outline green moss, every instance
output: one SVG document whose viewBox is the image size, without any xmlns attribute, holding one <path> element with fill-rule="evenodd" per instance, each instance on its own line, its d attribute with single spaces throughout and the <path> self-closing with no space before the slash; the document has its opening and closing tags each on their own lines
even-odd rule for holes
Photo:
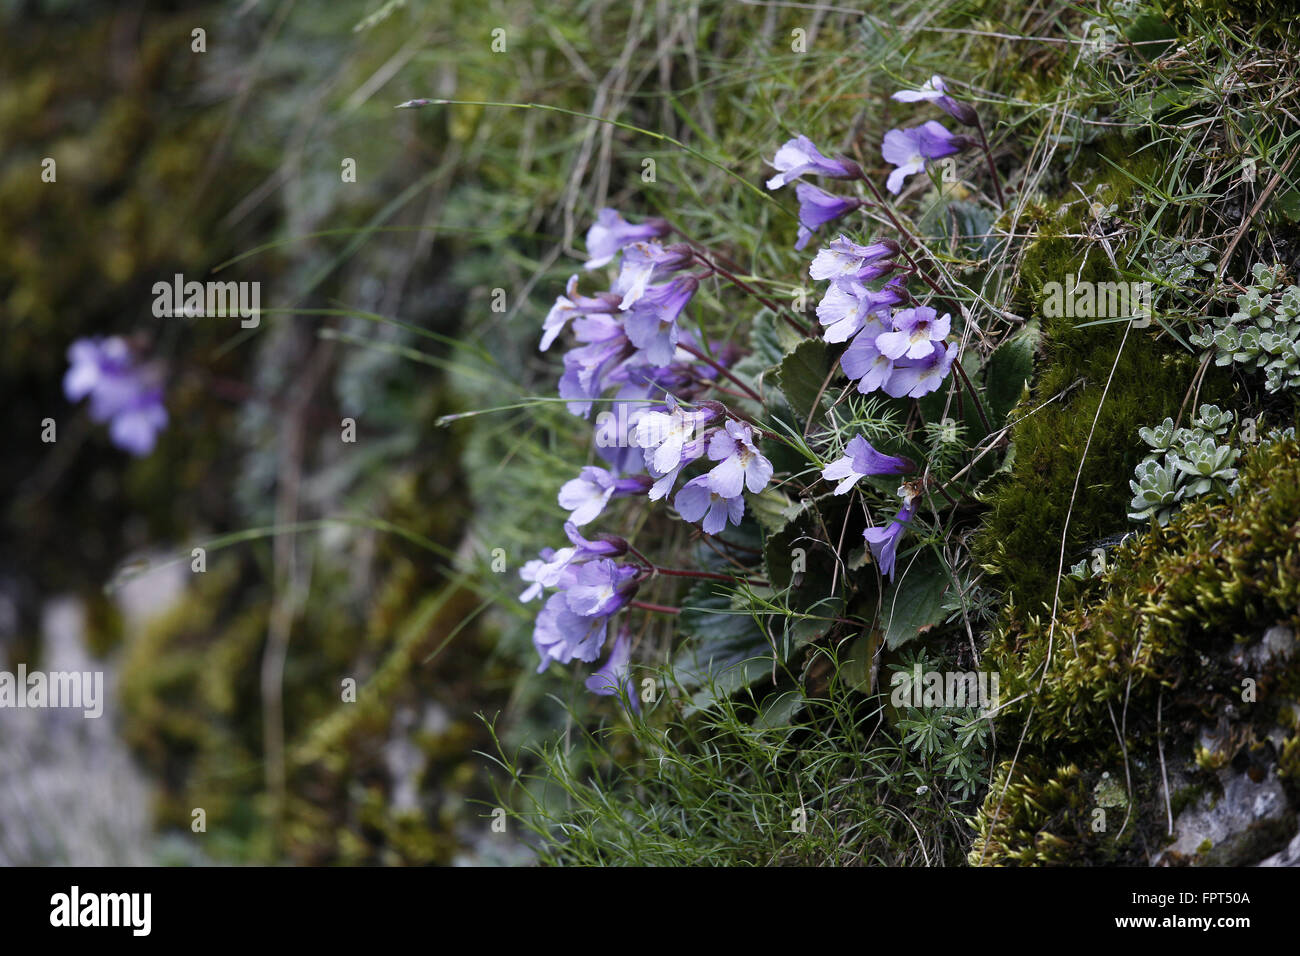
<svg viewBox="0 0 1300 956">
<path fill-rule="evenodd" d="M 1124 840 L 1099 839 L 1077 819 L 1054 821 L 1053 835 L 1070 845 L 1069 860 L 1092 863 L 1102 859 L 1139 862 L 1139 845 L 1160 846 L 1166 821 L 1156 729 L 1187 736 L 1203 725 L 1222 726 L 1210 765 L 1223 766 L 1277 722 L 1300 669 L 1300 658 L 1248 673 L 1230 660 L 1236 639 L 1255 639 L 1270 625 L 1300 621 L 1300 444 L 1289 438 L 1247 452 L 1239 492 L 1227 501 L 1190 503 L 1164 528 L 1156 526 L 1115 550 L 1099 592 L 1085 592 L 1064 602 L 1053 628 L 1036 615 L 1002 626 L 993 637 L 986 659 L 1000 670 L 1006 699 L 999 734 L 1024 740 L 1012 787 L 1003 801 L 995 784 L 980 813 L 979 837 L 972 857 L 991 862 L 1042 862 L 1033 825 L 1048 826 L 1038 806 L 1051 778 L 1033 769 L 1037 760 L 1074 760 L 1081 767 L 1128 767 L 1132 778 L 1133 822 Z M 1246 676 L 1258 682 L 1258 703 L 1243 703 L 1240 689 Z M 1291 767 L 1292 754 L 1284 747 L 1282 764 Z M 1123 747 L 1115 728 L 1123 721 Z M 1053 861 L 1064 851 L 1054 842 Z"/>
</svg>

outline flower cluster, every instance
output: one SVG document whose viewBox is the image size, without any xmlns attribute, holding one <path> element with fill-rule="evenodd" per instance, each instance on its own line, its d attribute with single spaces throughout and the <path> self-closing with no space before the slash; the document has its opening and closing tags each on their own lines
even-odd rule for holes
<svg viewBox="0 0 1300 956">
<path fill-rule="evenodd" d="M 137 456 L 147 455 L 154 449 L 158 432 L 168 423 L 168 416 L 162 402 L 163 390 L 156 370 L 138 364 L 125 340 L 120 337 L 96 338 L 77 339 L 67 351 L 70 366 L 63 380 L 64 392 L 69 401 L 78 401 L 89 396 L 90 417 L 98 423 L 108 422 L 110 439 L 120 448 Z"/>
<path fill-rule="evenodd" d="M 648 610 L 666 609 L 633 600 L 640 583 L 657 573 L 716 578 L 709 573 L 657 568 L 625 540 L 604 534 L 587 540 L 578 529 L 599 519 L 613 499 L 645 494 L 650 501 L 671 500 L 679 516 L 712 536 L 743 522 L 747 495 L 761 494 L 774 478 L 774 466 L 760 448 L 764 435 L 748 416 L 708 396 L 724 376 L 761 405 L 762 398 L 730 369 L 738 351 L 726 343 L 705 343 L 681 320 L 705 276 L 716 274 L 770 304 L 689 242 L 666 244 L 671 227 L 660 218 L 630 224 L 614 209 L 602 209 L 587 235 L 587 271 L 617 265 L 610 288 L 584 295 L 574 274 L 544 320 L 540 349 L 546 352 L 568 328 L 575 343 L 565 354 L 558 392 L 572 414 L 589 419 L 597 403 L 610 403 L 596 418 L 596 449 L 608 467 L 589 465 L 559 489 L 558 502 L 570 515 L 564 527 L 571 546 L 547 550 L 521 570 L 527 602 L 549 591 L 533 629 L 542 671 L 553 662 L 596 661 L 607 642 L 610 619 L 630 603 Z M 809 275 L 830 285 L 816 312 L 827 342 L 846 345 L 839 363 L 858 391 L 917 398 L 938 390 L 953 365 L 952 317 L 913 299 L 905 281 L 918 267 L 903 251 L 904 236 L 860 244 L 840 234 L 813 258 Z M 793 184 L 799 204 L 798 250 L 807 245 L 818 230 L 869 203 L 827 192 L 803 178 L 868 181 L 857 162 L 825 155 L 806 136 L 796 136 L 776 150 L 769 190 Z M 881 148 L 895 168 L 885 186 L 897 194 L 905 177 L 971 144 L 933 120 L 911 129 L 888 131 Z M 822 472 L 841 495 L 866 476 L 901 475 L 915 468 L 908 459 L 880 453 L 860 434 Z M 902 504 L 891 522 L 863 533 L 881 571 L 892 578 L 899 542 L 915 511 L 922 483 L 906 481 L 899 490 Z M 586 683 L 594 693 L 609 694 L 629 690 L 630 636 L 621 629 L 604 664 Z M 949 96 L 941 78 L 935 77 L 919 90 L 898 93 L 896 100 L 932 102 L 963 124 L 979 126 L 974 110 Z"/>
<path fill-rule="evenodd" d="M 558 391 L 572 414 L 588 418 L 595 403 L 610 394 L 611 409 L 597 416 L 596 450 L 611 467 L 588 466 L 559 489 L 558 504 L 570 513 L 565 529 L 572 547 L 546 551 L 523 567 L 520 574 L 530 585 L 521 597 L 526 602 L 553 588 L 535 622 L 534 639 L 543 670 L 553 661 L 595 661 L 606 642 L 608 619 L 628 604 L 644 576 L 654 569 L 619 564 L 613 559 L 628 552 L 627 542 L 607 535 L 588 542 L 577 529 L 598 519 L 613 499 L 645 494 L 652 502 L 670 497 L 684 469 L 707 460 L 712 467 L 682 484 L 672 499 L 679 515 L 712 535 L 741 522 L 745 511 L 744 492 L 759 493 L 770 483 L 774 468 L 758 447 L 759 433 L 706 396 L 736 350 L 714 344 L 711 360 L 699 349 L 696 337 L 678 321 L 698 287 L 700 276 L 682 273 L 698 259 L 688 244 L 663 245 L 669 227 L 661 219 L 633 225 L 612 209 L 604 209 L 588 233 L 588 271 L 618 261 L 618 274 L 610 288 L 587 297 L 578 292 L 578 276 L 572 277 L 544 321 L 540 350 L 548 350 L 567 326 L 578 344 L 566 353 Z M 607 693 L 624 679 L 630 650 L 622 633 L 611 649 L 608 662 L 587 684 L 595 693 Z"/>
<path fill-rule="evenodd" d="M 552 661 L 567 663 L 574 659 L 589 662 L 596 660 L 605 643 L 608 619 L 631 600 L 637 588 L 638 568 L 617 563 L 614 559 L 627 553 L 627 542 L 613 536 L 603 536 L 595 540 L 586 540 L 571 521 L 563 526 L 572 546 L 559 549 L 544 549 L 539 558 L 527 562 L 519 573 L 530 585 L 520 597 L 527 603 L 549 589 L 554 589 L 539 614 L 534 628 L 534 644 L 541 659 L 538 672 L 544 671 Z"/>
<path fill-rule="evenodd" d="M 841 369 L 863 394 L 879 390 L 894 398 L 919 398 L 938 389 L 952 368 L 958 344 L 950 340 L 952 316 L 914 301 L 905 282 L 916 269 L 900 261 L 901 243 L 887 238 L 862 245 L 841 234 L 819 251 L 809 266 L 810 277 L 830 284 L 816 311 L 826 342 L 848 344 L 840 358 Z M 897 195 L 906 177 L 924 169 L 929 161 L 949 156 L 973 145 L 967 137 L 952 133 L 935 120 L 914 127 L 887 131 L 882 142 L 882 156 L 895 167 L 885 187 Z M 773 190 L 805 175 L 868 181 L 860 167 L 848 159 L 830 159 L 802 134 L 782 145 L 771 163 L 778 172 L 766 184 Z M 902 460 L 879 454 L 860 435 L 847 445 L 845 456 L 824 470 L 823 478 L 841 481 L 835 493 L 845 492 L 863 475 L 900 473 L 905 469 Z M 802 249 L 817 229 L 866 203 L 860 200 L 840 198 L 801 182 L 797 188 L 800 227 L 795 249 Z M 892 577 L 897 543 L 914 512 L 917 490 L 906 485 L 899 492 L 904 502 L 894 519 L 884 528 L 868 528 L 864 535 L 882 572 Z M 974 109 L 951 98 L 940 76 L 934 76 L 921 89 L 898 91 L 893 98 L 902 102 L 931 101 L 964 126 L 980 126 Z"/>
</svg>

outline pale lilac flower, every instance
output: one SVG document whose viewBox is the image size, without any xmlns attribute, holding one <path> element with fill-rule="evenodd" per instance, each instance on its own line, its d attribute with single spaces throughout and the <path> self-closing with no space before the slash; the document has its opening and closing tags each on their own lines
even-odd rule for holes
<svg viewBox="0 0 1300 956">
<path fill-rule="evenodd" d="M 698 430 L 715 416 L 710 409 L 687 410 L 681 407 L 671 395 L 667 397 L 667 411 L 661 412 L 655 411 L 647 412 L 638 420 L 633 439 L 634 443 L 645 450 L 646 465 L 656 474 L 663 475 L 682 465 L 686 445 L 698 437 Z"/>
<path fill-rule="evenodd" d="M 951 133 L 936 121 L 929 121 L 919 126 L 906 129 L 893 129 L 886 133 L 882 145 L 882 153 L 886 161 L 897 167 L 890 175 L 887 181 L 887 189 L 894 194 L 899 194 L 906 177 L 924 170 L 928 161 L 956 154 L 968 144 L 965 138 Z"/>
<path fill-rule="evenodd" d="M 619 630 L 605 663 L 585 681 L 586 688 L 594 694 L 602 696 L 624 695 L 635 712 L 640 713 L 640 705 L 634 690 L 629 667 L 631 648 L 629 635 L 625 628 Z"/>
<path fill-rule="evenodd" d="M 906 396 L 918 398 L 937 390 L 951 368 L 957 352 L 957 343 L 932 342 L 932 351 L 927 357 L 920 359 L 905 358 L 895 361 L 894 369 L 883 386 L 885 392 L 895 398 Z"/>
<path fill-rule="evenodd" d="M 527 561 L 520 570 L 520 577 L 531 585 L 520 596 L 520 601 L 524 603 L 529 602 L 542 593 L 543 589 L 557 587 L 563 574 L 576 554 L 575 548 L 554 549 L 547 547 L 540 552 L 540 558 Z"/>
<path fill-rule="evenodd" d="M 544 548 L 540 553 L 540 558 L 527 561 L 519 572 L 522 579 L 531 584 L 520 596 L 520 600 L 525 603 L 529 602 L 545 588 L 558 588 L 563 590 L 573 582 L 576 568 L 593 560 L 620 556 L 628 551 L 627 541 L 612 535 L 604 535 L 595 540 L 588 540 L 581 535 L 572 521 L 566 521 L 563 528 L 572 546 L 559 549 Z"/>
<path fill-rule="evenodd" d="M 725 498 L 736 498 L 745 487 L 752 493 L 760 493 L 770 481 L 773 473 L 773 465 L 757 450 L 750 425 L 729 419 L 725 424 L 725 430 L 715 431 L 709 444 L 708 453 L 710 459 L 719 462 L 706 476 L 708 488 Z"/>
<path fill-rule="evenodd" d="M 831 284 L 816 310 L 819 323 L 825 326 L 823 334 L 825 341 L 835 343 L 847 341 L 864 328 L 871 337 L 888 330 L 886 309 L 904 301 L 907 294 L 902 284 L 892 280 L 880 290 L 872 290 L 857 280 L 839 280 Z"/>
<path fill-rule="evenodd" d="M 694 256 L 689 246 L 682 244 L 665 247 L 654 240 L 632 244 L 624 250 L 619 274 L 612 288 L 612 293 L 621 297 L 618 307 L 623 310 L 630 308 L 643 294 L 652 279 L 661 279 L 689 265 Z"/>
<path fill-rule="evenodd" d="M 593 314 L 573 321 L 575 338 L 586 344 L 567 353 L 564 358 L 565 371 L 559 382 L 559 396 L 569 400 L 568 409 L 570 413 L 582 417 L 589 416 L 593 400 L 601 395 L 607 386 L 607 376 L 619 362 L 631 355 L 634 350 L 619 319 L 606 314 Z"/>
<path fill-rule="evenodd" d="M 682 518 L 693 523 L 702 519 L 702 529 L 707 534 L 716 534 L 724 529 L 728 521 L 738 526 L 744 514 L 744 498 L 740 495 L 729 498 L 720 495 L 709 486 L 707 475 L 702 475 L 686 483 L 677 493 L 674 504 Z"/>
<path fill-rule="evenodd" d="M 672 362 L 680 333 L 676 320 L 698 289 L 698 280 L 685 275 L 662 285 L 648 287 L 623 316 L 624 327 L 628 338 L 637 349 L 642 350 L 653 365 L 666 366 Z"/>
<path fill-rule="evenodd" d="M 663 219 L 652 218 L 639 225 L 628 224 L 615 209 L 606 208 L 599 211 L 596 222 L 591 226 L 587 234 L 586 241 L 589 258 L 585 265 L 585 269 L 594 269 L 608 264 L 621 249 L 635 242 L 664 237 L 671 229 Z"/>
<path fill-rule="evenodd" d="M 566 535 L 574 547 L 575 553 L 572 563 L 577 564 L 598 558 L 621 556 L 628 552 L 628 543 L 617 535 L 601 534 L 596 540 L 589 540 L 583 537 L 572 521 L 566 521 L 563 526 Z"/>
<path fill-rule="evenodd" d="M 622 608 L 630 599 L 636 587 L 631 582 L 639 573 L 637 567 L 621 566 L 607 558 L 597 558 L 578 567 L 562 592 L 566 595 L 569 609 L 578 615 L 608 617 Z"/>
<path fill-rule="evenodd" d="M 773 190 L 797 179 L 807 173 L 841 179 L 852 178 L 858 174 L 857 166 L 848 161 L 830 159 L 823 155 L 807 136 L 798 135 L 781 146 L 770 164 L 779 172 L 767 181 L 766 185 L 769 190 Z"/>
<path fill-rule="evenodd" d="M 597 659 L 606 640 L 608 616 L 582 616 L 571 611 L 565 592 L 558 592 L 550 597 L 539 613 L 535 623 L 533 641 L 541 659 L 537 672 L 544 672 L 552 661 L 567 663 L 574 659 L 591 662 Z"/>
<path fill-rule="evenodd" d="M 838 495 L 846 492 L 862 478 L 868 476 L 901 474 L 912 466 L 906 458 L 886 455 L 876 450 L 862 435 L 857 435 L 845 447 L 845 455 L 822 470 L 822 477 L 827 480 L 839 480 L 838 484 L 833 493 Z"/>
<path fill-rule="evenodd" d="M 898 254 L 900 250 L 898 243 L 887 239 L 864 245 L 853 242 L 843 235 L 839 235 L 825 247 L 819 251 L 810 264 L 809 275 L 815 280 L 862 279 L 861 273 L 868 264 L 876 263 Z"/>
<path fill-rule="evenodd" d="M 588 466 L 581 469 L 579 477 L 566 482 L 557 495 L 560 506 L 571 512 L 569 519 L 575 527 L 581 527 L 598 517 L 612 498 L 628 496 L 646 491 L 651 483 L 645 476 L 626 478 L 619 478 L 606 469 L 594 466 Z"/>
<path fill-rule="evenodd" d="M 894 369 L 894 362 L 878 350 L 874 342 L 880 333 L 875 333 L 872 328 L 867 328 L 855 337 L 841 357 L 841 367 L 849 379 L 858 382 L 858 391 L 865 394 L 882 387 L 890 376 Z"/>
<path fill-rule="evenodd" d="M 101 423 L 108 422 L 110 439 L 119 447 L 136 456 L 146 455 L 155 447 L 158 432 L 168 423 L 168 416 L 162 402 L 163 392 L 155 372 L 138 365 L 124 339 L 116 337 L 77 339 L 68 350 L 69 368 L 64 377 L 63 388 L 69 402 L 90 396 L 89 414 L 92 420 Z"/>
<path fill-rule="evenodd" d="M 558 298 L 543 322 L 543 336 L 539 346 L 539 351 L 546 351 L 571 318 L 596 313 L 612 314 L 618 310 L 617 298 L 607 293 L 602 293 L 594 297 L 581 296 L 577 291 L 578 277 L 575 273 L 568 281 L 565 294 Z"/>
<path fill-rule="evenodd" d="M 977 126 L 979 122 L 975 110 L 969 105 L 953 99 L 948 93 L 942 77 L 936 74 L 917 90 L 900 90 L 892 95 L 893 99 L 900 102 L 909 102 L 928 101 L 934 103 L 959 122 L 968 126 Z"/>
<path fill-rule="evenodd" d="M 799 201 L 799 226 L 795 250 L 802 250 L 821 226 L 841 217 L 859 206 L 858 200 L 838 197 L 810 184 L 802 182 L 796 185 L 796 194 Z"/>
<path fill-rule="evenodd" d="M 885 528 L 877 527 L 864 529 L 864 537 L 882 574 L 893 580 L 898 542 L 913 514 L 914 504 L 909 497 L 897 514 Z"/>
<path fill-rule="evenodd" d="M 893 329 L 879 336 L 875 343 L 877 349 L 891 359 L 925 359 L 933 353 L 932 345 L 946 338 L 950 331 L 951 317 L 947 314 L 939 318 L 935 309 L 925 306 L 919 306 L 914 308 L 894 310 L 891 321 Z"/>
</svg>

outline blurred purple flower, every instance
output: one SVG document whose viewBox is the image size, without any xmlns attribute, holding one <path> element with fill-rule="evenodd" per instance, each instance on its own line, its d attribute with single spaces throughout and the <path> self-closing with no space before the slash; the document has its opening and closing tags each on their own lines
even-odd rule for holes
<svg viewBox="0 0 1300 956">
<path fill-rule="evenodd" d="M 535 647 L 541 659 L 537 672 L 544 672 L 552 661 L 567 663 L 575 658 L 587 662 L 596 661 L 606 638 L 608 616 L 581 616 L 571 611 L 565 592 L 557 592 L 549 598 L 536 619 L 533 637 Z"/>
<path fill-rule="evenodd" d="M 879 262 L 898 254 L 900 250 L 898 243 L 892 240 L 882 240 L 866 245 L 857 244 L 841 234 L 833 240 L 814 257 L 809 268 L 809 276 L 815 280 L 875 279 L 876 275 L 863 276 L 864 267 Z"/>
<path fill-rule="evenodd" d="M 615 639 L 605 663 L 585 681 L 586 688 L 594 694 L 602 696 L 614 696 L 622 694 L 627 697 L 627 702 L 635 712 L 640 713 L 640 704 L 634 689 L 629 666 L 631 648 L 629 634 L 625 629 L 621 629 Z"/>
<path fill-rule="evenodd" d="M 586 270 L 606 266 L 621 249 L 635 242 L 664 237 L 671 229 L 663 219 L 652 218 L 639 225 L 628 224 L 615 209 L 605 208 L 599 211 L 596 222 L 590 227 L 586 237 L 586 241 L 589 258 L 585 265 Z"/>
<path fill-rule="evenodd" d="M 584 525 L 598 517 L 612 498 L 629 496 L 645 492 L 650 487 L 650 480 L 644 476 L 620 478 L 608 470 L 595 466 L 588 466 L 581 469 L 579 477 L 566 482 L 558 492 L 558 504 L 571 512 L 569 521 L 576 527 Z"/>
<path fill-rule="evenodd" d="M 639 572 L 636 567 L 621 566 L 609 558 L 598 558 L 580 566 L 562 591 L 566 595 L 569 609 L 578 615 L 608 617 L 625 606 L 636 587 L 629 585 Z"/>
<path fill-rule="evenodd" d="M 693 254 L 689 246 L 681 244 L 665 247 L 654 241 L 633 243 L 624 251 L 619 274 L 612 288 L 612 294 L 621 297 L 618 307 L 623 310 L 629 309 L 643 294 L 652 279 L 662 279 L 690 264 L 693 259 Z"/>
<path fill-rule="evenodd" d="M 568 279 L 565 295 L 559 296 L 543 322 L 543 336 L 539 346 L 539 351 L 546 351 L 570 319 L 580 316 L 599 313 L 612 314 L 618 310 L 617 297 L 609 293 L 601 293 L 594 297 L 581 296 L 577 291 L 578 276 L 575 274 Z"/>
<path fill-rule="evenodd" d="M 699 287 L 697 280 L 690 276 L 676 278 L 666 284 L 648 287 L 623 316 L 624 327 L 628 338 L 636 349 L 643 351 L 653 365 L 663 367 L 672 362 L 680 332 L 676 321 Z"/>
<path fill-rule="evenodd" d="M 168 423 L 168 416 L 162 402 L 163 392 L 155 374 L 137 365 L 125 340 L 119 337 L 78 339 L 67 350 L 70 366 L 63 379 L 64 394 L 71 402 L 90 396 L 89 414 L 93 421 L 109 423 L 109 436 L 116 446 L 136 456 L 148 455 L 155 446 L 158 432 Z"/>
</svg>

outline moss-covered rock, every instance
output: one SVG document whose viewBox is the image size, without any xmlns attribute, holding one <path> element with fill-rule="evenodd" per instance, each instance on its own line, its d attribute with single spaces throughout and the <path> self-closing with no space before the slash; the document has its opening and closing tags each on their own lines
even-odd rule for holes
<svg viewBox="0 0 1300 956">
<path fill-rule="evenodd" d="M 1292 704 L 1300 687 L 1300 654 L 1251 652 L 1271 626 L 1300 626 L 1300 444 L 1284 437 L 1248 451 L 1238 492 L 1228 500 L 1192 502 L 1164 528 L 1157 526 L 1116 548 L 1100 581 L 1063 601 L 1054 624 L 1038 614 L 1000 627 L 990 646 L 987 659 L 1001 670 L 1006 701 L 999 724 L 1001 740 L 1024 741 L 1018 757 L 1005 760 L 980 813 L 972 863 L 1148 862 L 1168 838 L 1175 790 L 1198 787 L 1180 801 L 1190 806 L 1224 791 L 1218 773 L 1226 768 L 1261 779 L 1280 777 L 1294 818 L 1297 793 L 1291 776 L 1293 738 L 1279 737 L 1275 729 L 1293 725 Z M 1103 772 L 1124 783 L 1131 809 L 1118 821 L 1091 790 Z M 1262 855 L 1290 836 L 1283 824 L 1253 846 Z"/>
</svg>

